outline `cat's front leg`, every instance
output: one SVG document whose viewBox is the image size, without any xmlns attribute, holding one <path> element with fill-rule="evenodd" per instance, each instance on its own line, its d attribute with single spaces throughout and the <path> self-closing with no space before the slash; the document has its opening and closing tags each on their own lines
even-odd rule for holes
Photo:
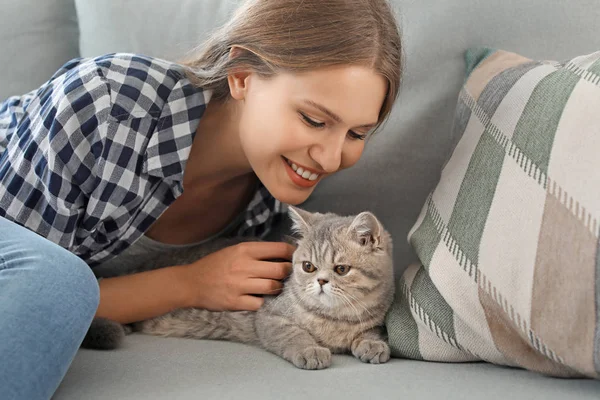
<svg viewBox="0 0 600 400">
<path fill-rule="evenodd" d="M 313 370 L 328 368 L 331 364 L 331 351 L 327 348 L 319 345 L 307 331 L 294 324 L 287 318 L 277 315 L 258 314 L 256 322 L 256 330 L 261 343 L 262 347 L 292 363 L 297 367 L 302 369 Z"/>
<path fill-rule="evenodd" d="M 380 328 L 374 328 L 364 332 L 354 339 L 351 346 L 351 350 L 353 355 L 364 363 L 378 364 L 387 362 L 390 358 L 390 351 L 389 346 L 386 341 L 385 341 Z"/>
</svg>

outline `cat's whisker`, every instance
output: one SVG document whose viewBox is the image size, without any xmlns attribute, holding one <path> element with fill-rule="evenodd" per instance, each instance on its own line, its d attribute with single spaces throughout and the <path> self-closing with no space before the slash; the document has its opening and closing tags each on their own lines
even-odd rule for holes
<svg viewBox="0 0 600 400">
<path fill-rule="evenodd" d="M 371 312 L 365 304 L 359 299 L 347 292 L 342 289 L 341 289 L 343 292 L 353 300 L 360 306 L 364 309 L 367 314 L 372 318 L 373 316 Z"/>
<path fill-rule="evenodd" d="M 349 297 L 358 305 L 362 307 L 365 311 L 367 313 L 372 317 L 371 311 L 369 309 L 365 304 L 364 302 L 359 299 L 355 296 L 351 294 L 345 290 L 340 288 L 340 290 L 346 294 Z"/>
<path fill-rule="evenodd" d="M 343 294 L 343 291 L 340 289 L 336 287 L 334 287 L 332 288 L 332 292 L 335 296 L 334 297 L 336 300 L 337 301 L 341 299 L 341 300 L 345 300 L 342 298 L 341 298 L 340 294 Z"/>
<path fill-rule="evenodd" d="M 348 304 L 352 307 L 355 313 L 357 318 L 358 318 L 359 324 L 361 327 L 363 324 L 363 322 L 360 314 L 356 308 L 349 299 L 345 296 L 343 292 L 340 292 L 340 298 L 341 298 Z"/>
<path fill-rule="evenodd" d="M 341 288 L 335 288 L 336 290 L 335 289 L 336 296 L 344 301 L 353 309 L 356 316 L 359 320 L 359 322 L 362 326 L 362 320 L 361 315 L 358 310 L 352 302 L 348 298 L 344 292 Z"/>
<path fill-rule="evenodd" d="M 364 302 L 363 302 L 351 294 L 347 292 L 342 289 L 340 289 L 344 294 L 345 297 L 349 297 L 354 300 L 353 304 L 357 304 L 363 308 L 368 316 L 368 320 L 369 319 L 375 318 L 374 317 L 370 310 L 365 306 Z M 362 318 L 358 315 L 358 311 L 356 311 L 358 317 L 361 325 L 365 324 L 367 323 L 363 323 Z"/>
</svg>

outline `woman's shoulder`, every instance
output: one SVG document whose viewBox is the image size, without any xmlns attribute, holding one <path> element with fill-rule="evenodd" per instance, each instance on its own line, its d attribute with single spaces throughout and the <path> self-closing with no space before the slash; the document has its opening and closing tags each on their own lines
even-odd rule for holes
<svg viewBox="0 0 600 400">
<path fill-rule="evenodd" d="M 77 88 L 95 92 L 105 92 L 110 98 L 112 116 L 119 119 L 135 118 L 147 116 L 158 117 L 166 104 L 174 98 L 179 98 L 183 96 L 202 96 L 202 89 L 193 86 L 186 75 L 186 67 L 178 63 L 160 58 L 134 53 L 111 53 L 95 57 L 74 59 L 63 65 L 50 80 L 62 79 L 65 93 Z"/>
<path fill-rule="evenodd" d="M 175 81 L 185 76 L 185 66 L 176 62 L 151 56 L 135 53 L 122 53 L 110 53 L 92 57 L 80 57 L 72 59 L 63 64 L 51 78 L 51 81 L 65 74 L 77 74 L 81 76 L 90 75 L 98 75 L 102 76 L 111 75 L 119 76 L 120 75 L 133 76 L 140 79 L 148 77 L 158 79 L 163 79 L 163 76 L 169 77 Z"/>
<path fill-rule="evenodd" d="M 96 57 L 87 59 L 87 61 L 98 68 L 98 72 L 102 74 L 107 80 L 113 80 L 117 83 L 121 83 L 126 79 L 132 79 L 131 83 L 135 82 L 133 79 L 140 82 L 144 82 L 152 86 L 156 86 L 163 85 L 168 88 L 173 86 L 181 80 L 186 78 L 185 67 L 179 63 L 155 57 L 140 54 L 128 53 L 112 53 Z"/>
</svg>

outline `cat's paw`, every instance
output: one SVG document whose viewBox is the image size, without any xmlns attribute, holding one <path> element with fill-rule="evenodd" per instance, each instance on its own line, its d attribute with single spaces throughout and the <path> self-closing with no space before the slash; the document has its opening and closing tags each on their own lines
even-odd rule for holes
<svg viewBox="0 0 600 400">
<path fill-rule="evenodd" d="M 356 340 L 352 345 L 352 354 L 362 362 L 374 364 L 386 363 L 390 358 L 390 350 L 388 344 L 382 340 L 362 339 L 364 340 Z"/>
<path fill-rule="evenodd" d="M 302 369 L 313 370 L 328 368 L 331 364 L 331 351 L 327 348 L 318 346 L 314 346 L 299 350 L 290 356 L 290 360 L 295 366 Z"/>
</svg>

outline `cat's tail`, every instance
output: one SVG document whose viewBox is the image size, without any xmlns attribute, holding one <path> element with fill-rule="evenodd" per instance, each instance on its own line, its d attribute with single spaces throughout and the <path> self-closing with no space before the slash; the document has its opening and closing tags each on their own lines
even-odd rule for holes
<svg viewBox="0 0 600 400">
<path fill-rule="evenodd" d="M 120 346 L 126 334 L 126 328 L 118 322 L 103 318 L 94 318 L 80 347 L 101 350 L 111 350 Z"/>
<path fill-rule="evenodd" d="M 177 310 L 156 318 L 132 324 L 133 331 L 159 336 L 201 339 L 223 340 L 254 344 L 259 343 L 254 324 L 256 312 L 244 311 L 235 311 L 217 312 L 192 308 Z"/>
</svg>

